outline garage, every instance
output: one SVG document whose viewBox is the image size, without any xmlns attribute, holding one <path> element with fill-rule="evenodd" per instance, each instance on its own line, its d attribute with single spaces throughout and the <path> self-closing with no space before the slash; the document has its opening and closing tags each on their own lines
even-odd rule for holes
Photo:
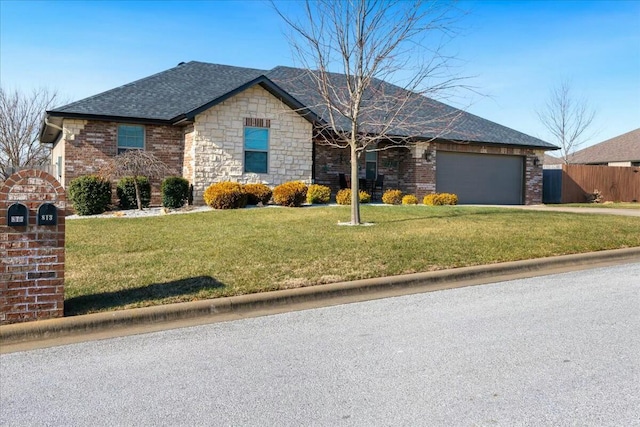
<svg viewBox="0 0 640 427">
<path fill-rule="evenodd" d="M 493 204 L 508 205 L 523 204 L 524 156 L 478 154 L 438 151 L 436 155 L 436 191 L 457 194 L 460 204 Z"/>
</svg>

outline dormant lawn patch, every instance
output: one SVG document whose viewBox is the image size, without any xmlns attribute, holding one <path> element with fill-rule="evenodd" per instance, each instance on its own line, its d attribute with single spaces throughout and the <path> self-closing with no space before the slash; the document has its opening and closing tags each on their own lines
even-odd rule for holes
<svg viewBox="0 0 640 427">
<path fill-rule="evenodd" d="M 627 247 L 640 246 L 640 219 L 636 218 L 474 207 L 380 206 L 363 205 L 363 219 L 375 225 L 367 227 L 338 227 L 338 223 L 349 218 L 349 207 L 264 208 L 214 211 L 143 218 L 94 218 L 67 222 L 65 311 L 68 315 L 251 293 L 359 279 Z"/>
</svg>

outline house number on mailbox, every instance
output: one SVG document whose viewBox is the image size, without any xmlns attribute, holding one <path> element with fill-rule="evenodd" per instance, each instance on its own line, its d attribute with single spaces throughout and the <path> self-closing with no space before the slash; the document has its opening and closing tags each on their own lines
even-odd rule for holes
<svg viewBox="0 0 640 427">
<path fill-rule="evenodd" d="M 15 203 L 10 205 L 7 211 L 7 225 L 16 227 L 17 226 L 28 226 L 28 210 L 26 206 L 20 203 Z"/>
<path fill-rule="evenodd" d="M 37 219 L 37 225 L 57 225 L 57 209 L 55 205 L 51 203 L 44 203 L 39 206 L 38 210 Z"/>
</svg>

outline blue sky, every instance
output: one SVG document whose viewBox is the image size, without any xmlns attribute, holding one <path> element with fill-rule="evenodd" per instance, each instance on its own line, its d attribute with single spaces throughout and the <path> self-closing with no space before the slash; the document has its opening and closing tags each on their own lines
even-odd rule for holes
<svg viewBox="0 0 640 427">
<path fill-rule="evenodd" d="M 175 66 L 180 62 L 193 60 L 265 69 L 280 65 L 295 65 L 282 22 L 267 3 L 262 1 L 101 1 L 85 2 L 0 0 L 0 82 L 4 88 L 26 90 L 43 86 L 54 89 L 70 101 L 84 98 Z M 534 112 L 544 104 L 550 89 L 564 79 L 569 79 L 576 95 L 587 98 L 598 113 L 593 129 L 597 134 L 586 145 L 596 143 L 640 127 L 640 0 L 618 1 L 463 1 L 459 6 L 469 12 L 459 21 L 460 33 L 448 47 L 460 60 L 459 71 L 480 94 L 465 93 L 455 106 L 466 106 L 467 111 L 531 135 L 552 141 Z"/>
</svg>

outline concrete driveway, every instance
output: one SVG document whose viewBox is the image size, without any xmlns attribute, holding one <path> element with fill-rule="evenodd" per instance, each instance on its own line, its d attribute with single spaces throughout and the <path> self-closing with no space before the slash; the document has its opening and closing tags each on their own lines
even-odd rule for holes
<svg viewBox="0 0 640 427">
<path fill-rule="evenodd" d="M 354 426 L 400 425 L 457 426 L 639 426 L 640 399 L 640 263 L 631 264 L 303 311 L 2 355 L 0 361 L 0 425 L 214 425 L 297 426 L 301 425 Z"/>
<path fill-rule="evenodd" d="M 584 207 L 586 208 L 574 207 L 551 206 L 543 205 L 484 205 L 463 205 L 466 206 L 491 207 L 517 209 L 542 211 L 553 212 L 564 212 L 586 214 L 598 214 L 623 216 L 640 217 L 640 209 L 628 209 Z"/>
</svg>

